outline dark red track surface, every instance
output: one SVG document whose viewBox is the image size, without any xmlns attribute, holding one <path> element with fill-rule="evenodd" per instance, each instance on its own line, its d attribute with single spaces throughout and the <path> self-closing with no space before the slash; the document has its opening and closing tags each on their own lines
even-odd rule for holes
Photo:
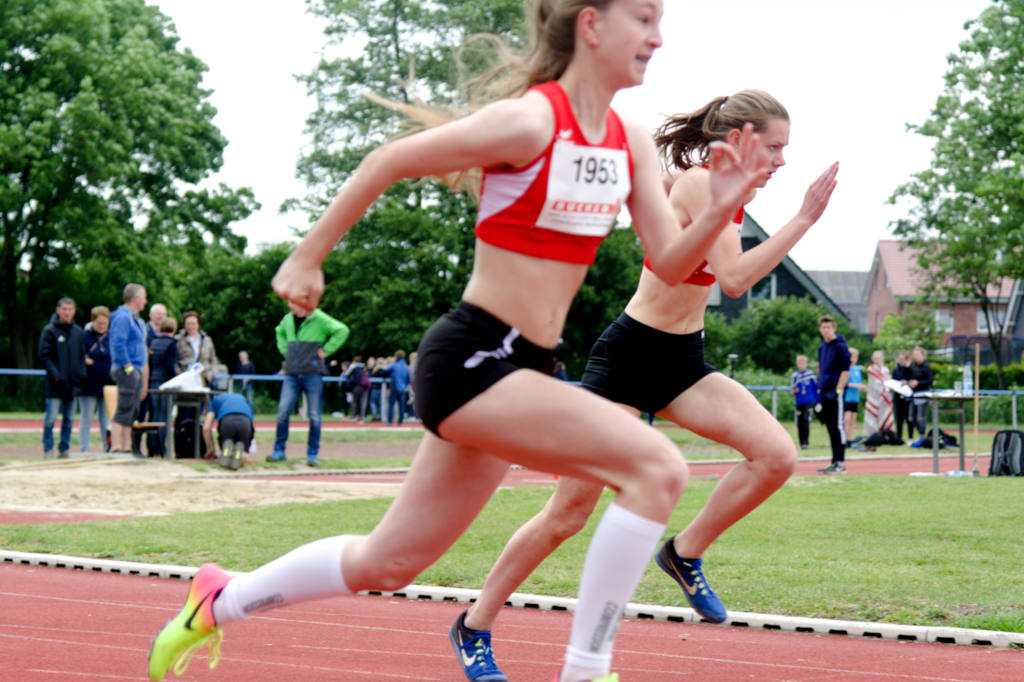
<svg viewBox="0 0 1024 682">
<path fill-rule="evenodd" d="M 866 680 L 1018 681 L 1024 679 L 1024 654 L 1010 650 L 783 633 L 716 626 L 626 620 L 618 633 L 614 667 L 626 682 L 658 680 L 785 680 L 789 681 Z M 462 681 L 445 633 L 463 605 L 379 597 L 352 597 L 326 600 L 291 607 L 228 626 L 219 667 L 208 671 L 205 657 L 197 656 L 180 680 L 425 680 Z M 182 581 L 6 564 L 0 566 L 0 678 L 12 680 L 143 680 L 150 637 L 180 608 L 188 585 Z M 495 651 L 511 680 L 549 682 L 559 666 L 570 627 L 570 613 L 511 609 L 504 613 L 495 632 Z"/>
</svg>

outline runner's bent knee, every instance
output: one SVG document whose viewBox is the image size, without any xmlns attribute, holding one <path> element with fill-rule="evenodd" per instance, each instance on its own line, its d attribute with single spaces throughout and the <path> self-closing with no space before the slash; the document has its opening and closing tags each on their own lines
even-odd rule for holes
<svg viewBox="0 0 1024 682">
<path fill-rule="evenodd" d="M 781 479 L 786 479 L 794 473 L 798 458 L 797 450 L 788 433 L 781 429 L 781 434 L 766 434 L 768 441 L 760 451 L 759 456 L 751 458 L 751 462 L 762 471 L 764 477 L 772 480 Z"/>
<path fill-rule="evenodd" d="M 588 500 L 584 502 L 567 505 L 545 510 L 544 515 L 544 526 L 551 538 L 558 541 L 559 543 L 578 533 L 586 524 L 594 508 L 593 504 Z"/>
<path fill-rule="evenodd" d="M 687 464 L 674 444 L 665 437 L 665 443 L 642 456 L 638 456 L 634 459 L 636 466 L 635 475 L 640 494 L 645 498 L 647 504 L 659 510 L 666 518 L 671 512 L 687 486 L 689 473 Z"/>
</svg>

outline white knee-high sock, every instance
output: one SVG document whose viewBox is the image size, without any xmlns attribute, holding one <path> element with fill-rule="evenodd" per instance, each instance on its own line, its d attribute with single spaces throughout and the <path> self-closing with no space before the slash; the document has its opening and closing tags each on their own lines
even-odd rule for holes
<svg viewBox="0 0 1024 682">
<path fill-rule="evenodd" d="M 303 545 L 247 574 L 232 579 L 219 595 L 213 605 L 214 620 L 219 625 L 246 618 L 257 612 L 313 599 L 351 594 L 342 574 L 341 559 L 346 542 L 352 536 L 342 535 L 322 539 Z"/>
<path fill-rule="evenodd" d="M 611 663 L 611 651 L 615 635 L 625 607 L 636 588 L 665 528 L 664 524 L 645 518 L 618 505 L 613 501 L 608 507 L 596 530 L 586 555 L 581 578 L 577 605 L 562 675 L 562 682 L 575 682 L 608 675 Z"/>
</svg>

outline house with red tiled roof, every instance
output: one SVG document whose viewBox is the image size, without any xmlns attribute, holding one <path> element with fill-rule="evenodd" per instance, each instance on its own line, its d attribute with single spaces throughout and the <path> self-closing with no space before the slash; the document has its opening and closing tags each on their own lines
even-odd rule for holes
<svg viewBox="0 0 1024 682">
<path fill-rule="evenodd" d="M 902 240 L 879 240 L 869 273 L 865 292 L 868 333 L 877 334 L 888 314 L 901 314 L 907 306 L 914 303 L 924 285 L 924 279 L 917 263 L 916 252 Z M 987 322 L 977 299 L 961 297 L 934 303 L 936 318 L 943 333 L 943 346 L 953 345 L 953 339 L 977 339 L 987 345 Z M 1001 287 L 991 285 L 987 294 L 996 305 L 1002 321 L 1004 335 L 1013 336 L 1021 289 L 1013 280 L 1006 280 Z"/>
</svg>

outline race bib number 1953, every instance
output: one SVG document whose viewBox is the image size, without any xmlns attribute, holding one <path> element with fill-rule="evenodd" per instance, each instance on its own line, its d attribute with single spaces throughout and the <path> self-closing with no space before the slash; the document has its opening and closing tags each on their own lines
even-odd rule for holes
<svg viewBox="0 0 1024 682">
<path fill-rule="evenodd" d="M 538 227 L 585 236 L 604 236 L 609 233 L 619 212 L 631 189 L 627 152 L 623 150 L 578 145 L 570 141 L 558 140 L 553 146 L 547 189 L 547 200 L 536 223 Z"/>
</svg>

